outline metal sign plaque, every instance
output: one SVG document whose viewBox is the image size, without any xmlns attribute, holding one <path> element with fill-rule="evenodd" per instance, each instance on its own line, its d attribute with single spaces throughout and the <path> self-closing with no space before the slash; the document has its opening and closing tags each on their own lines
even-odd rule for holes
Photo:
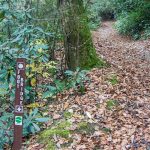
<svg viewBox="0 0 150 150">
<path fill-rule="evenodd" d="M 14 117 L 15 115 L 14 120 L 15 118 L 14 125 L 14 137 L 13 150 L 21 150 L 22 144 L 22 138 L 23 122 L 23 103 L 24 97 L 25 81 L 25 73 L 26 63 L 24 58 L 19 58 L 17 59 L 16 68 L 16 85 L 15 100 L 15 104 Z"/>
<path fill-rule="evenodd" d="M 19 113 L 23 113 L 23 106 L 21 105 L 16 105 L 15 108 L 15 112 Z"/>
</svg>

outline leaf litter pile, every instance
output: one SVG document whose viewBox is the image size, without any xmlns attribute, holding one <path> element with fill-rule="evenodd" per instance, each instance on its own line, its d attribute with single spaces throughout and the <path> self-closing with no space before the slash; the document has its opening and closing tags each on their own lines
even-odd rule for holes
<svg viewBox="0 0 150 150">
<path fill-rule="evenodd" d="M 93 32 L 93 40 L 98 54 L 110 64 L 110 67 L 100 69 L 98 68 L 91 70 L 87 75 L 89 79 L 85 84 L 86 90 L 85 94 L 76 94 L 71 90 L 61 95 L 58 95 L 57 101 L 53 102 L 46 108 L 51 119 L 46 125 L 45 130 L 40 135 L 34 136 L 29 140 L 28 150 L 43 150 L 47 149 L 51 150 L 55 149 L 70 150 L 150 150 L 150 41 L 148 40 L 134 41 L 128 38 L 122 37 L 116 33 L 112 26 L 113 26 L 113 22 L 104 22 L 101 28 Z"/>
</svg>

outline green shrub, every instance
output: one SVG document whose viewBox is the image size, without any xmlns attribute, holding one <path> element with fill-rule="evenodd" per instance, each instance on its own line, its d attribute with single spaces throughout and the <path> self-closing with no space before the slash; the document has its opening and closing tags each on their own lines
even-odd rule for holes
<svg viewBox="0 0 150 150">
<path fill-rule="evenodd" d="M 150 25 L 147 26 L 149 27 L 145 27 L 144 34 L 142 36 L 143 39 L 147 39 L 150 38 Z"/>
<path fill-rule="evenodd" d="M 114 8 L 111 1 L 109 0 L 102 0 L 98 1 L 99 3 L 99 16 L 101 16 L 102 20 L 107 20 L 115 18 L 114 17 Z"/>
<path fill-rule="evenodd" d="M 1 138 L 0 143 L 0 150 L 3 150 L 3 148 L 6 143 L 8 144 L 12 144 L 13 140 L 13 115 L 14 114 L 10 113 L 3 112 L 3 114 L 4 115 L 0 116 L 0 140 Z M 1 110 L 0 113 L 2 113 Z"/>
<path fill-rule="evenodd" d="M 91 0 L 91 4 L 88 7 L 88 13 L 89 21 L 89 25 L 91 29 L 95 29 L 100 26 L 101 22 L 101 20 L 113 19 L 112 18 L 114 17 L 113 12 L 113 8 L 111 4 L 112 4 L 111 1 L 107 0 L 93 0 L 92 2 Z"/>
<path fill-rule="evenodd" d="M 141 34 L 144 29 L 146 31 L 145 27 L 148 28 L 150 24 L 150 15 L 147 15 L 150 13 L 148 13 L 150 9 L 150 4 L 146 3 L 144 3 L 146 4 L 141 7 L 137 8 L 133 11 L 127 12 L 121 12 L 123 13 L 119 16 L 117 21 L 115 25 L 116 25 L 116 29 L 118 30 L 120 34 L 132 36 L 135 39 L 137 39 L 141 37 Z"/>
<path fill-rule="evenodd" d="M 46 91 L 43 93 L 42 98 L 46 99 L 48 98 L 52 98 L 53 96 L 63 92 L 66 90 L 70 90 L 68 89 L 72 88 L 77 91 L 81 93 L 82 94 L 84 94 L 84 89 L 85 91 L 84 85 L 84 81 L 88 80 L 88 78 L 86 76 L 87 71 L 85 70 L 80 70 L 80 68 L 77 68 L 76 71 L 67 70 L 64 72 L 65 78 L 63 80 L 59 79 L 54 79 L 54 83 L 53 84 L 55 85 L 51 86 L 53 85 L 46 85 L 42 87 L 44 88 L 45 86 Z"/>
<path fill-rule="evenodd" d="M 141 20 L 140 13 L 136 12 L 133 12 L 126 15 L 126 16 L 124 15 L 120 16 L 115 25 L 117 30 L 120 31 L 118 32 L 124 35 L 129 35 L 133 36 L 134 34 L 139 32 L 139 29 Z"/>
<path fill-rule="evenodd" d="M 112 7 L 113 5 L 114 12 L 117 17 L 124 12 L 125 13 L 134 11 L 136 8 L 142 7 L 145 2 L 145 0 L 110 0 Z"/>
<path fill-rule="evenodd" d="M 94 2 L 90 5 L 89 5 L 87 10 L 88 10 L 89 25 L 89 26 L 91 29 L 95 29 L 99 27 L 101 22 L 101 17 L 99 15 L 99 8 L 98 1 L 94 0 Z"/>
</svg>

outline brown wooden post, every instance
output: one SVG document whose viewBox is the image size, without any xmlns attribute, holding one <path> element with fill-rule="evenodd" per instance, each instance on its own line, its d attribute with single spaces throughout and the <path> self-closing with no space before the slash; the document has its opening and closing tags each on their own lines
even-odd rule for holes
<svg viewBox="0 0 150 150">
<path fill-rule="evenodd" d="M 14 137 L 13 150 L 21 150 L 22 144 L 22 139 L 23 123 L 23 106 L 24 96 L 25 80 L 25 73 L 26 63 L 24 58 L 19 58 L 17 59 L 16 70 L 16 87 L 15 98 L 15 102 L 14 119 Z"/>
</svg>

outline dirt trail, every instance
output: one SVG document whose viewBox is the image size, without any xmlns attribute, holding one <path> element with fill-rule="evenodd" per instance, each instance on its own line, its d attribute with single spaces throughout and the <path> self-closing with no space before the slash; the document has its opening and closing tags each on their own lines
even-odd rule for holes
<svg viewBox="0 0 150 150">
<path fill-rule="evenodd" d="M 99 55 L 103 58 L 110 63 L 111 67 L 104 69 L 96 69 L 92 71 L 91 77 L 99 86 L 99 91 L 102 91 L 101 95 L 99 98 L 101 104 L 98 112 L 104 108 L 105 104 L 108 99 L 115 99 L 119 102 L 120 106 L 117 110 L 111 113 L 107 110 L 103 116 L 104 122 L 104 127 L 112 128 L 111 137 L 110 143 L 107 139 L 102 139 L 102 143 L 104 149 L 115 150 L 126 150 L 130 149 L 145 150 L 150 149 L 150 86 L 150 40 L 146 40 L 134 41 L 127 37 L 123 37 L 117 33 L 113 27 L 114 22 L 103 22 L 102 27 L 97 30 L 93 32 L 93 38 L 95 46 Z M 116 74 L 119 82 L 117 85 L 113 86 L 107 82 L 108 79 L 111 74 Z M 105 140 L 109 142 L 106 144 L 103 140 Z M 98 91 L 95 87 L 95 92 Z M 97 78 L 100 80 L 98 82 Z"/>
<path fill-rule="evenodd" d="M 149 97 L 150 100 L 150 40 L 136 41 L 134 41 L 129 38 L 122 37 L 114 30 L 113 26 L 114 22 L 104 22 L 101 28 L 94 32 L 93 33 L 94 42 L 98 53 L 100 54 L 100 56 L 107 60 L 115 69 L 118 73 L 118 70 L 120 73 L 125 75 L 132 84 L 136 84 L 133 90 L 140 88 L 139 91 L 141 95 L 141 90 L 145 90 L 143 91 L 143 95 L 145 95 Z"/>
</svg>

